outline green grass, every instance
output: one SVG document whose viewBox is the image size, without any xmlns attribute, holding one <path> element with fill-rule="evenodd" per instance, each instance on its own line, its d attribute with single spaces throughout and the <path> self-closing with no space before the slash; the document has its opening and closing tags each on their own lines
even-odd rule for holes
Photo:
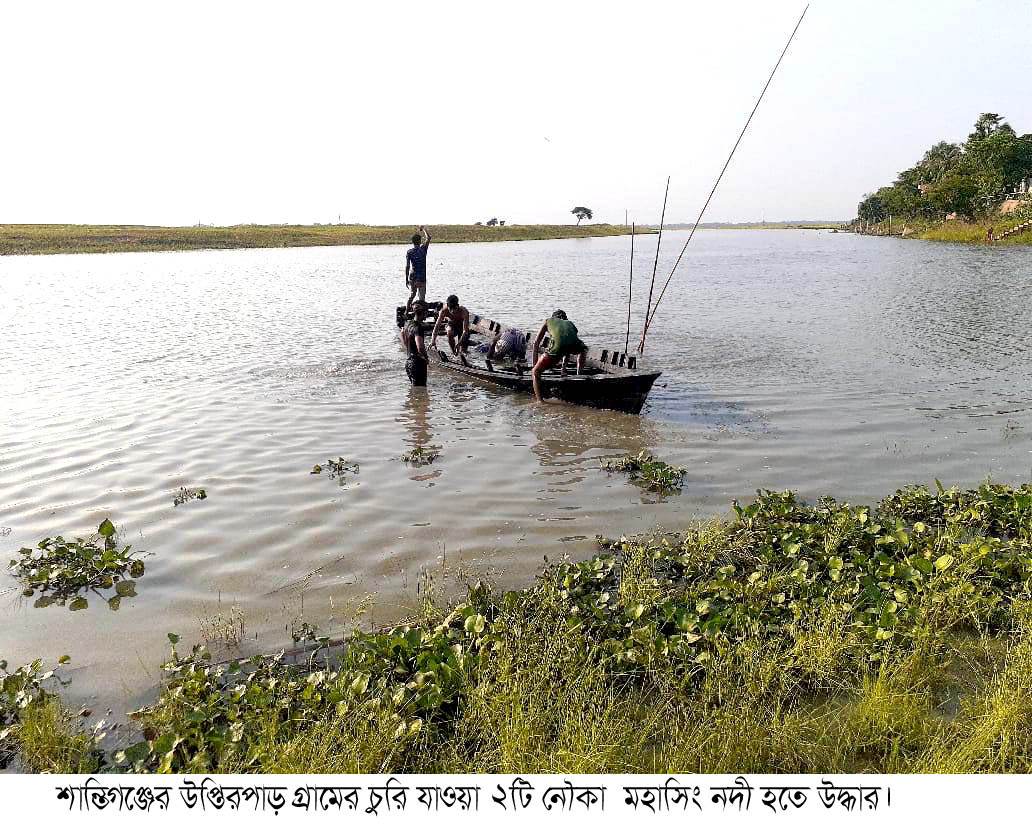
<svg viewBox="0 0 1032 827">
<path fill-rule="evenodd" d="M 105 766 L 141 770 L 311 772 L 1027 772 L 1032 770 L 1032 488 L 987 484 L 968 491 L 907 487 L 868 509 L 824 499 L 807 506 L 788 493 L 761 492 L 754 502 L 734 505 L 735 518 L 705 522 L 680 533 L 620 540 L 585 562 L 549 564 L 531 587 L 499 594 L 479 585 L 450 610 L 425 601 L 422 617 L 409 625 L 374 633 L 353 633 L 338 660 L 311 671 L 266 658 L 213 666 L 204 647 L 173 655 L 159 700 L 137 714 L 134 735 Z M 82 737 L 46 696 L 6 714 L 32 768 L 68 766 L 91 753 L 74 739 Z M 10 679 L 11 693 L 39 683 L 24 672 Z"/>
<path fill-rule="evenodd" d="M 961 220 L 942 221 L 922 219 L 904 221 L 894 220 L 890 229 L 887 221 L 871 227 L 869 235 L 900 235 L 904 227 L 908 228 L 907 238 L 957 243 L 976 244 L 985 244 L 989 227 L 994 227 L 994 233 L 998 236 L 1007 230 L 1028 220 L 1027 216 L 1023 218 L 998 216 L 993 219 L 973 222 Z M 992 246 L 1011 246 L 1032 244 L 1032 228 L 1004 239 L 995 241 Z"/>
<path fill-rule="evenodd" d="M 21 715 L 17 730 L 17 738 L 20 747 L 19 756 L 25 769 L 34 772 L 83 774 L 95 772 L 102 767 L 102 756 L 98 751 L 91 733 L 81 730 L 68 710 L 56 698 L 49 698 L 44 702 L 28 706 Z"/>
<path fill-rule="evenodd" d="M 409 244 L 417 228 L 409 226 L 326 225 L 242 225 L 226 227 L 170 227 L 99 225 L 10 225 L 0 225 L 0 255 L 153 251 L 340 245 Z M 430 227 L 434 243 L 500 241 L 578 238 L 629 234 L 630 228 L 619 225 L 600 224 L 568 225 L 507 225 L 500 227 L 465 225 L 443 225 Z"/>
</svg>

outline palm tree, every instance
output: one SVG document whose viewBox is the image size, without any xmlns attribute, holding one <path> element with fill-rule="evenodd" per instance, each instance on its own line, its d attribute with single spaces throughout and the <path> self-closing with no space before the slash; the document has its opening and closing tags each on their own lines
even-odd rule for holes
<svg viewBox="0 0 1032 827">
<path fill-rule="evenodd" d="M 920 164 L 924 179 L 924 183 L 936 184 L 941 182 L 946 176 L 957 171 L 963 157 L 963 148 L 958 144 L 954 144 L 943 141 L 936 144 L 926 152 Z"/>
</svg>

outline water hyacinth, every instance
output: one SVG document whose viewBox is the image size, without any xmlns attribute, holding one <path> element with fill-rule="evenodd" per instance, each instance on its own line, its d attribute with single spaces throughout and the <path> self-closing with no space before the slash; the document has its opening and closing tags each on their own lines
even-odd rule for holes
<svg viewBox="0 0 1032 827">
<path fill-rule="evenodd" d="M 439 446 L 419 446 L 407 452 L 400 457 L 401 461 L 416 466 L 422 466 L 432 464 L 440 455 L 440 450 Z"/>
<path fill-rule="evenodd" d="M 969 491 L 902 488 L 873 508 L 825 499 L 807 505 L 790 492 L 760 491 L 752 502 L 733 504 L 734 518 L 703 523 L 678 533 L 599 541 L 603 551 L 590 559 L 548 564 L 532 587 L 498 594 L 477 583 L 450 612 L 426 607 L 423 621 L 377 632 L 357 632 L 332 644 L 322 636 L 298 656 L 258 657 L 216 664 L 202 646 L 180 656 L 177 636 L 158 701 L 135 714 L 137 727 L 121 749 L 104 754 L 107 768 L 180 771 L 487 772 L 733 772 L 910 772 L 1027 771 L 1032 768 L 1032 729 L 1027 714 L 1032 682 L 1032 552 L 1029 489 L 988 484 Z"/>
<path fill-rule="evenodd" d="M 207 494 L 205 488 L 191 488 L 181 487 L 174 496 L 173 501 L 174 508 L 193 499 L 203 500 L 207 498 Z"/>
<path fill-rule="evenodd" d="M 636 455 L 613 460 L 600 460 L 601 468 L 611 473 L 619 472 L 628 474 L 632 482 L 650 491 L 658 493 L 670 493 L 681 490 L 687 469 L 673 466 L 655 458 L 648 452 L 643 450 Z"/>
<path fill-rule="evenodd" d="M 12 572 L 25 586 L 23 596 L 28 597 L 40 594 L 34 604 L 39 609 L 53 604 L 66 605 L 73 611 L 84 609 L 89 605 L 84 593 L 90 591 L 97 593 L 113 589 L 116 593 L 106 599 L 110 608 L 116 611 L 122 598 L 135 596 L 135 579 L 142 577 L 145 571 L 142 552 L 134 552 L 129 544 L 118 548 L 115 526 L 106 518 L 92 537 L 67 540 L 61 536 L 43 538 L 35 548 L 21 548 L 9 564 Z"/>
<path fill-rule="evenodd" d="M 339 485 L 343 487 L 347 482 L 348 475 L 358 475 L 360 467 L 357 462 L 349 461 L 342 457 L 335 459 L 329 459 L 323 464 L 318 464 L 313 467 L 311 474 L 320 474 L 326 470 L 330 479 L 337 480 Z"/>
</svg>

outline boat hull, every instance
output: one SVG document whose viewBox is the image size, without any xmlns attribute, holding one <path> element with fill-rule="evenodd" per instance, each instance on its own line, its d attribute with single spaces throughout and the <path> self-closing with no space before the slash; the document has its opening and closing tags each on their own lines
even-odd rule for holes
<svg viewBox="0 0 1032 827">
<path fill-rule="evenodd" d="M 606 374 L 576 375 L 572 372 L 564 377 L 557 372 L 546 372 L 541 379 L 542 396 L 574 404 L 639 414 L 654 383 L 661 376 L 659 372 L 622 375 Z M 465 366 L 455 357 L 438 350 L 431 350 L 429 363 L 437 368 L 445 369 L 514 391 L 533 395 L 533 384 L 529 368 L 521 372 L 514 369 L 484 368 L 470 364 Z"/>
</svg>

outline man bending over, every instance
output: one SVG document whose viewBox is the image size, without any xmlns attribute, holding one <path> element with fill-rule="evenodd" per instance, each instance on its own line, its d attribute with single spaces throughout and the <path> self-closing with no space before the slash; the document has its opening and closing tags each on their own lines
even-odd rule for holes
<svg viewBox="0 0 1032 827">
<path fill-rule="evenodd" d="M 431 347 L 436 347 L 436 341 L 442 324 L 447 324 L 447 335 L 452 353 L 456 356 L 466 365 L 464 354 L 468 348 L 470 335 L 470 315 L 467 309 L 460 304 L 457 296 L 453 294 L 447 297 L 445 305 L 438 314 L 431 338 Z"/>
<path fill-rule="evenodd" d="M 538 402 L 543 401 L 540 386 L 540 376 L 547 369 L 562 360 L 564 373 L 566 358 L 570 355 L 577 355 L 577 374 L 582 373 L 585 363 L 587 347 L 584 342 L 579 339 L 577 327 L 568 320 L 564 311 L 556 310 L 549 319 L 542 324 L 533 346 L 533 359 L 532 378 L 534 393 Z M 548 347 L 545 352 L 539 356 L 541 343 L 547 332 L 550 339 Z"/>
</svg>

